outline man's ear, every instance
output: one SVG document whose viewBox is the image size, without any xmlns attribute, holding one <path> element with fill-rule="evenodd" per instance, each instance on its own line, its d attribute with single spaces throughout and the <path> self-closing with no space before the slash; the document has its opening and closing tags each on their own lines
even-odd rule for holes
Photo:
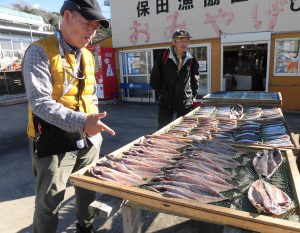
<svg viewBox="0 0 300 233">
<path fill-rule="evenodd" d="M 66 22 L 69 22 L 71 17 L 72 17 L 72 12 L 69 10 L 67 9 L 64 11 L 63 18 Z"/>
</svg>

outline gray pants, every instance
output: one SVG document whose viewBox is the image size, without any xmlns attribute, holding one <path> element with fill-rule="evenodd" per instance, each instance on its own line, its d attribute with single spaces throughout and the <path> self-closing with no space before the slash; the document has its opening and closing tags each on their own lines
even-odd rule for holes
<svg viewBox="0 0 300 233">
<path fill-rule="evenodd" d="M 33 171 L 36 176 L 36 189 L 35 208 L 33 222 L 34 233 L 55 233 L 58 222 L 58 213 L 64 198 L 66 187 L 70 174 L 96 161 L 99 157 L 100 150 L 94 146 L 89 149 L 44 157 L 42 158 L 37 158 L 32 149 L 33 147 L 31 139 L 29 142 L 31 151 Z M 88 227 L 92 225 L 94 218 L 88 211 L 89 204 L 94 201 L 96 195 L 95 192 L 80 188 L 75 187 L 76 207 L 76 214 L 80 225 Z"/>
</svg>

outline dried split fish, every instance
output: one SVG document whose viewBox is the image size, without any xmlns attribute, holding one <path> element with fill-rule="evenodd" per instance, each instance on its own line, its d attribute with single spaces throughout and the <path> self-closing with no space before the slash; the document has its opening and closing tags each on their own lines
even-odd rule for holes
<svg viewBox="0 0 300 233">
<path fill-rule="evenodd" d="M 236 158 L 240 157 L 243 153 L 239 150 L 234 147 L 221 142 L 215 141 L 204 141 L 200 142 L 194 143 L 192 147 L 191 146 L 191 150 L 197 150 L 206 152 L 211 153 L 224 155 L 224 157 Z"/>
<path fill-rule="evenodd" d="M 282 155 L 279 149 L 275 148 L 271 150 L 265 150 L 261 152 L 258 152 L 256 156 L 253 160 L 253 165 L 255 169 L 256 172 L 263 177 L 270 178 L 279 167 L 282 163 L 283 160 Z"/>
<path fill-rule="evenodd" d="M 133 186 L 140 185 L 144 183 L 144 180 L 136 175 L 133 175 L 129 173 L 125 173 L 103 166 L 93 166 L 90 170 L 91 174 L 100 179 L 107 181 L 118 183 L 129 186 Z"/>
<path fill-rule="evenodd" d="M 243 111 L 245 110 L 243 109 L 242 105 L 238 104 L 236 105 L 231 107 L 230 110 L 231 115 L 231 119 L 242 119 L 244 115 Z"/>
<path fill-rule="evenodd" d="M 226 197 L 225 197 L 214 190 L 206 186 L 196 185 L 182 183 L 178 186 L 177 184 L 175 185 L 161 184 L 163 185 L 154 185 L 153 188 L 163 193 L 164 196 L 174 197 L 183 199 L 196 200 L 202 203 L 208 203 L 226 200 Z M 177 183 L 181 183 L 179 182 L 173 182 L 174 184 Z"/>
<path fill-rule="evenodd" d="M 250 201 L 254 206 L 254 207 L 263 212 L 267 214 L 280 215 L 285 213 L 289 208 L 291 204 L 291 200 L 290 198 L 286 193 L 267 182 L 260 179 L 253 183 L 250 187 L 248 193 L 248 197 Z"/>
</svg>

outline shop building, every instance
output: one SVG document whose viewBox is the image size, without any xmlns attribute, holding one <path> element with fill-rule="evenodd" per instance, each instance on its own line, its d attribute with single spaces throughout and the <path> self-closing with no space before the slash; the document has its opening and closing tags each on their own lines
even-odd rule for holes
<svg viewBox="0 0 300 233">
<path fill-rule="evenodd" d="M 300 110 L 300 103 L 297 99 L 300 95 L 300 57 L 299 53 L 300 31 L 300 1 L 294 0 L 214 0 L 194 1 L 171 0 L 141 1 L 124 0 L 111 2 L 112 24 L 112 35 L 113 45 L 117 53 L 117 65 L 119 82 L 132 84 L 149 83 L 151 69 L 158 53 L 170 45 L 173 32 L 177 29 L 186 29 L 192 36 L 190 50 L 195 56 L 199 62 L 201 78 L 198 93 L 199 98 L 211 92 L 220 91 L 260 91 L 281 92 L 283 100 L 283 110 Z M 129 89 L 123 97 L 126 101 L 140 101 L 139 90 Z M 150 90 L 150 101 L 155 101 L 155 92 Z M 145 102 L 149 98 L 142 98 Z"/>
<path fill-rule="evenodd" d="M 0 95 L 21 93 L 25 92 L 24 84 L 22 79 L 21 70 L 21 62 L 25 51 L 30 44 L 34 41 L 44 37 L 47 35 L 53 34 L 53 32 L 49 31 L 49 25 L 45 24 L 42 17 L 6 8 L 0 7 Z"/>
</svg>

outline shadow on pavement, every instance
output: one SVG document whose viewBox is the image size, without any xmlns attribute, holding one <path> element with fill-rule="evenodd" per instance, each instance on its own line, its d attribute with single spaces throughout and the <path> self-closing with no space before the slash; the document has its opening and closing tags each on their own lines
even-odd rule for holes
<svg viewBox="0 0 300 233">
<path fill-rule="evenodd" d="M 180 233 L 222 233 L 224 227 L 221 225 L 217 225 L 203 222 L 192 220 L 188 220 L 186 221 L 181 223 L 164 229 L 156 231 L 153 231 L 153 233 L 175 233 L 173 232 Z"/>
</svg>

